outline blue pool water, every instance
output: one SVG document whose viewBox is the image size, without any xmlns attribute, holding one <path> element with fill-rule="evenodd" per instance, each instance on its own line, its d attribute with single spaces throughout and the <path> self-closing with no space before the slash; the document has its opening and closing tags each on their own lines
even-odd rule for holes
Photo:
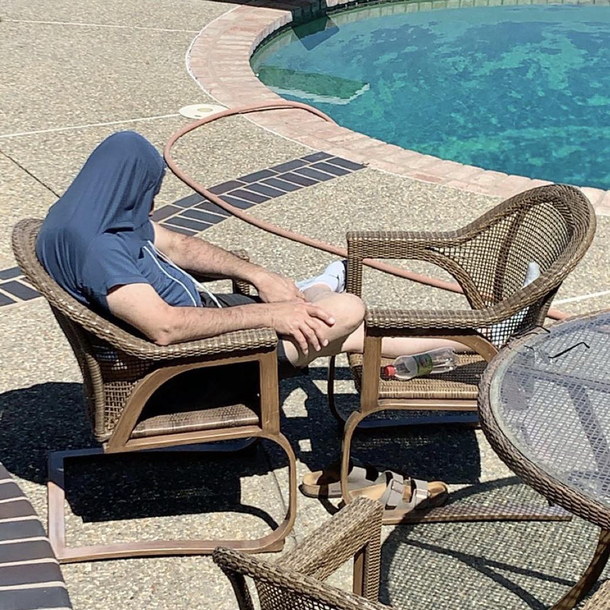
<svg viewBox="0 0 610 610">
<path fill-rule="evenodd" d="M 610 6 L 564 5 L 505 6 L 451 10 L 416 10 L 424 5 L 397 3 L 346 11 L 291 30 L 266 45 L 253 57 L 253 68 L 263 82 L 287 98 L 312 104 L 333 117 L 341 125 L 402 147 L 488 169 L 554 181 L 610 189 Z"/>
</svg>

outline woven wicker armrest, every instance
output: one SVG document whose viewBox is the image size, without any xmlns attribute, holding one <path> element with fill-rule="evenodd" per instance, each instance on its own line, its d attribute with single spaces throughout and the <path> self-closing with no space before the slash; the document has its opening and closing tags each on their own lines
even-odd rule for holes
<svg viewBox="0 0 610 610">
<path fill-rule="evenodd" d="M 373 558 L 378 564 L 383 510 L 379 503 L 362 498 L 349 504 L 336 515 L 312 534 L 302 543 L 278 560 L 277 565 L 281 567 L 323 580 L 352 558 L 364 547 L 369 544 L 375 547 L 377 555 Z"/>
<path fill-rule="evenodd" d="M 218 549 L 214 552 L 214 560 L 231 580 L 242 610 L 250 610 L 254 608 L 243 577 L 250 577 L 256 582 L 262 610 L 288 610 L 295 607 L 306 609 L 329 608 L 336 610 L 387 610 L 388 606 L 378 603 L 380 544 L 383 509 L 381 505 L 371 500 L 361 498 L 347 506 L 307 538 L 304 542 L 272 564 L 234 550 Z M 355 587 L 363 594 L 348 593 L 323 582 L 330 574 L 355 555 L 354 565 L 360 575 Z"/>
<path fill-rule="evenodd" d="M 416 259 L 426 250 L 433 247 L 448 247 L 456 245 L 465 239 L 470 239 L 469 233 L 465 235 L 460 231 L 435 232 L 411 231 L 349 231 L 346 237 L 350 255 L 359 258 L 397 259 L 401 258 Z"/>
<path fill-rule="evenodd" d="M 126 332 L 95 333 L 115 347 L 128 354 L 144 360 L 170 360 L 182 358 L 213 356 L 222 354 L 233 355 L 240 351 L 246 352 L 264 349 L 272 349 L 276 347 L 278 340 L 277 335 L 273 329 L 268 328 L 235 331 L 208 338 L 164 346 L 160 346 L 146 340 L 133 336 Z"/>
<path fill-rule="evenodd" d="M 251 555 L 247 555 L 236 550 L 219 547 L 213 552 L 213 560 L 223 571 L 231 581 L 239 603 L 240 610 L 251 610 L 255 608 L 243 578 L 248 577 L 253 579 L 259 591 L 260 606 L 265 610 L 289 610 L 300 608 L 313 610 L 323 608 L 335 610 L 389 610 L 390 607 L 329 585 L 314 578 L 292 570 L 281 567 L 278 563 L 269 563 Z"/>
<path fill-rule="evenodd" d="M 440 334 L 444 331 L 471 331 L 498 323 L 510 316 L 513 312 L 507 312 L 505 308 L 499 306 L 496 306 L 481 310 L 425 310 L 372 309 L 367 312 L 365 319 L 367 330 L 374 334 L 385 334 L 395 332 L 404 335 L 406 331 L 425 331 L 438 330 Z M 408 333 L 418 337 L 418 332 Z"/>
</svg>

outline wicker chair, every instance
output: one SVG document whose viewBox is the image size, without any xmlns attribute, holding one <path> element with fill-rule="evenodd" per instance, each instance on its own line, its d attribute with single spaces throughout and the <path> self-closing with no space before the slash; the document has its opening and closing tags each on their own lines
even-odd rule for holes
<svg viewBox="0 0 610 610">
<path fill-rule="evenodd" d="M 369 310 L 366 315 L 364 353 L 349 355 L 349 365 L 360 395 L 360 407 L 344 420 L 334 404 L 334 357 L 330 361 L 328 394 L 331 411 L 344 426 L 341 481 L 344 501 L 350 502 L 347 478 L 352 437 L 359 424 L 371 414 L 387 410 L 476 411 L 479 379 L 487 363 L 511 337 L 543 324 L 552 300 L 563 281 L 584 255 L 592 241 L 596 225 L 594 210 L 584 195 L 576 188 L 563 185 L 550 185 L 533 189 L 510 198 L 462 229 L 449 232 L 352 232 L 348 234 L 348 291 L 362 296 L 363 259 L 410 259 L 433 263 L 452 275 L 463 289 L 471 309 L 451 311 L 435 310 Z M 456 340 L 470 347 L 476 353 L 459 355 L 457 369 L 449 373 L 403 381 L 381 378 L 380 366 L 391 363 L 380 355 L 383 336 L 424 337 L 441 337 Z M 483 513 L 449 506 L 405 517 L 405 521 L 479 520 L 483 518 L 523 518 L 523 512 L 500 514 L 493 510 Z M 538 263 L 541 272 L 539 278 L 524 287 L 524 277 L 531 261 Z"/>
<path fill-rule="evenodd" d="M 271 564 L 230 549 L 220 548 L 214 552 L 213 558 L 230 580 L 241 610 L 254 610 L 254 604 L 244 577 L 249 577 L 254 581 L 261 610 L 387 610 L 391 608 L 378 602 L 378 595 L 380 571 L 380 548 L 382 509 L 380 505 L 370 500 L 360 498 L 343 509 L 292 551 Z M 323 582 L 328 577 L 354 556 L 354 570 L 353 593 L 347 592 Z M 582 610 L 610 610 L 610 581 L 607 581 L 588 601 Z M 569 610 L 580 598 L 571 600 L 571 605 L 554 606 L 553 610 Z M 453 607 L 450 602 L 439 607 Z"/>
<path fill-rule="evenodd" d="M 102 445 L 102 449 L 52 453 L 49 459 L 48 499 L 49 503 L 49 538 L 60 562 L 69 562 L 122 557 L 211 553 L 219 543 L 251 552 L 280 551 L 294 523 L 296 510 L 296 460 L 291 447 L 280 430 L 277 351 L 277 335 L 272 329 L 243 330 L 210 338 L 162 347 L 141 338 L 101 317 L 75 300 L 56 284 L 37 260 L 34 245 L 41 221 L 31 219 L 18 222 L 13 231 L 13 249 L 19 265 L 30 282 L 48 301 L 77 358 L 83 376 L 86 407 L 95 437 Z M 229 440 L 263 438 L 276 442 L 289 458 L 289 503 L 285 519 L 276 530 L 257 540 L 210 541 L 196 540 L 151 541 L 70 548 L 66 546 L 64 504 L 65 498 L 63 461 L 69 457 L 78 457 L 96 452 L 119 453 Z M 158 402 L 160 388 L 180 375 L 208 367 L 216 367 L 247 362 L 258 369 L 252 378 L 259 380 L 259 392 L 253 391 L 248 399 L 239 404 L 216 404 L 212 403 L 183 407 L 179 391 L 178 406 L 146 408 Z M 234 289 L 245 291 L 248 285 L 241 284 Z"/>
</svg>

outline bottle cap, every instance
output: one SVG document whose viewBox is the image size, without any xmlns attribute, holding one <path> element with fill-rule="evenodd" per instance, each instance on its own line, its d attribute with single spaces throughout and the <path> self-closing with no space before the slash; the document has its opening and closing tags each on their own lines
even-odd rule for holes
<svg viewBox="0 0 610 610">
<path fill-rule="evenodd" d="M 396 372 L 396 367 L 393 365 L 387 365 L 382 368 L 383 375 L 390 378 L 395 376 Z"/>
</svg>

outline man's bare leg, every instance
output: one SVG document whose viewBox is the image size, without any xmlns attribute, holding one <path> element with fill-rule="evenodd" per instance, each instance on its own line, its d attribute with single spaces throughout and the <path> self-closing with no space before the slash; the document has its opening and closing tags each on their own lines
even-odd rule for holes
<svg viewBox="0 0 610 610">
<path fill-rule="evenodd" d="M 448 347 L 453 349 L 458 352 L 465 352 L 472 351 L 468 347 L 460 343 L 446 339 L 438 338 L 400 337 L 384 337 L 382 341 L 382 355 L 387 358 L 395 358 L 402 355 L 409 355 L 429 351 L 434 349 Z M 363 351 L 364 337 L 364 323 L 359 328 L 352 333 L 346 340 L 343 345 L 343 351 L 348 352 L 356 352 L 360 353 Z"/>
<path fill-rule="evenodd" d="M 306 355 L 300 351 L 295 344 L 285 338 L 282 342 L 284 351 L 289 361 L 297 367 L 304 367 L 317 357 L 333 355 L 343 352 L 362 352 L 364 341 L 364 325 L 362 321 L 365 313 L 365 306 L 359 298 L 348 293 L 335 293 L 326 284 L 315 284 L 303 292 L 307 300 L 324 308 L 335 318 L 336 322 L 334 326 L 329 328 L 327 336 L 328 344 L 319 351 L 315 351 L 312 347 Z M 423 352 L 442 347 L 450 347 L 458 351 L 470 351 L 463 344 L 448 340 L 440 339 L 387 337 L 382 340 L 382 353 L 384 357 L 393 358 L 403 355 Z"/>
<path fill-rule="evenodd" d="M 345 351 L 344 344 L 354 332 L 362 324 L 365 312 L 365 306 L 359 297 L 348 293 L 335 293 L 327 286 L 323 284 L 316 284 L 303 292 L 307 300 L 325 309 L 335 320 L 335 324 L 326 329 L 324 338 L 327 342 L 319 352 L 311 347 L 307 353 L 303 353 L 290 339 L 282 339 L 282 347 L 287 358 L 294 366 L 304 367 L 317 357 L 333 355 Z"/>
</svg>

